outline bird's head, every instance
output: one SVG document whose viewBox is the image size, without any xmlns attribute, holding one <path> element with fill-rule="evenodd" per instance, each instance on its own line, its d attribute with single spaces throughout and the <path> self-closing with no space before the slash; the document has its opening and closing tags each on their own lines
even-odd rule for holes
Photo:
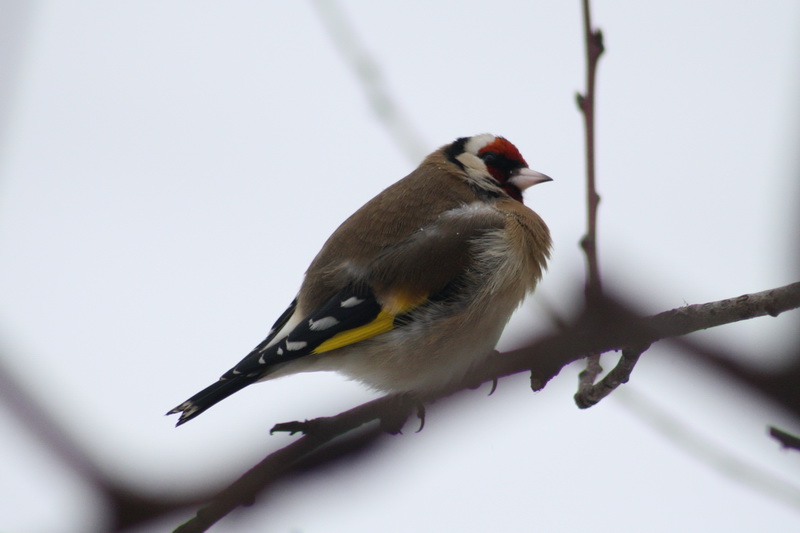
<svg viewBox="0 0 800 533">
<path fill-rule="evenodd" d="M 465 171 L 471 185 L 490 193 L 496 194 L 502 191 L 513 199 L 522 202 L 522 191 L 533 185 L 553 180 L 546 175 L 530 169 L 517 148 L 505 138 L 489 134 L 480 134 L 470 137 L 459 138 L 444 149 L 450 160 Z"/>
</svg>

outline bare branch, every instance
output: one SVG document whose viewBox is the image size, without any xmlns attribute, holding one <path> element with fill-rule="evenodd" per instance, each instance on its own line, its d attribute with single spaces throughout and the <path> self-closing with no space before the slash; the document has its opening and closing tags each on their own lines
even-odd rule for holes
<svg viewBox="0 0 800 533">
<path fill-rule="evenodd" d="M 586 355 L 585 362 L 585 368 L 579 373 L 578 380 L 578 390 L 575 395 L 575 399 L 578 406 L 582 408 L 578 397 L 587 394 L 589 390 L 593 387 L 597 379 L 603 371 L 600 361 L 601 354 L 593 354 Z"/>
<path fill-rule="evenodd" d="M 594 406 L 601 400 L 607 396 L 622 384 L 628 382 L 631 373 L 640 356 L 648 347 L 632 348 L 623 349 L 621 358 L 615 368 L 599 382 L 595 384 L 579 388 L 579 390 L 575 395 L 575 402 L 579 408 L 584 409 Z"/>
<path fill-rule="evenodd" d="M 768 427 L 769 435 L 778 441 L 785 448 L 800 451 L 800 437 L 791 434 L 773 426 Z"/>
<path fill-rule="evenodd" d="M 598 353 L 638 346 L 712 327 L 762 316 L 776 316 L 783 312 L 800 307 L 800 282 L 779 288 L 720 301 L 683 307 L 641 319 L 615 302 L 603 300 L 601 315 L 606 321 L 602 324 L 567 326 L 562 332 L 541 339 L 522 349 L 491 356 L 460 383 L 434 397 L 388 396 L 367 403 L 335 416 L 297 423 L 279 425 L 274 429 L 302 431 L 305 435 L 290 445 L 269 456 L 226 489 L 211 498 L 206 495 L 177 496 L 170 499 L 143 494 L 108 476 L 69 438 L 57 421 L 51 417 L 0 367 L 0 397 L 34 434 L 79 475 L 93 485 L 108 502 L 113 521 L 108 530 L 121 531 L 164 515 L 204 501 L 209 503 L 178 531 L 203 531 L 238 506 L 250 504 L 277 481 L 296 472 L 368 449 L 382 434 L 399 432 L 407 418 L 419 410 L 421 404 L 516 373 L 531 372 L 534 384 L 540 389 L 566 365 L 591 353 Z M 616 368 L 610 381 L 623 382 L 625 374 L 615 375 Z M 800 414 L 800 406 L 786 406 Z M 627 368 L 624 362 L 618 372 Z"/>
<path fill-rule="evenodd" d="M 64 464 L 95 489 L 97 493 L 107 501 L 111 521 L 110 530 L 117 531 L 130 528 L 177 509 L 198 504 L 209 499 L 209 494 L 186 495 L 173 498 L 149 495 L 130 487 L 109 475 L 76 443 L 56 419 L 48 414 L 46 409 L 21 387 L 2 363 L 0 357 L 0 398 L 19 422 L 48 447 L 49 451 L 59 458 Z"/>
<path fill-rule="evenodd" d="M 581 358 L 587 353 L 601 353 L 612 350 L 627 349 L 620 364 L 609 374 L 608 383 L 623 383 L 642 349 L 629 351 L 626 347 L 633 346 L 645 347 L 653 342 L 676 335 L 681 335 L 719 325 L 767 315 L 774 316 L 788 310 L 800 307 L 800 282 L 759 293 L 705 304 L 688 306 L 641 319 L 608 301 L 602 304 L 617 327 L 590 331 L 574 329 L 542 339 L 525 348 L 503 354 L 495 353 L 461 383 L 436 395 L 423 398 L 392 395 L 377 399 L 335 416 L 295 423 L 279 424 L 276 430 L 306 433 L 298 441 L 272 454 L 221 493 L 195 517 L 177 530 L 182 533 L 204 531 L 237 506 L 250 504 L 279 478 L 300 467 L 334 439 L 342 438 L 355 429 L 374 421 L 381 422 L 354 441 L 347 453 L 365 448 L 384 432 L 397 432 L 418 403 L 431 401 L 516 373 L 530 371 L 538 383 L 545 384 L 567 364 Z"/>
<path fill-rule="evenodd" d="M 301 432 L 305 435 L 293 443 L 271 454 L 217 495 L 191 519 L 176 529 L 174 533 L 195 533 L 205 531 L 235 508 L 242 505 L 251 505 L 260 494 L 291 471 L 304 468 L 310 462 L 327 462 L 344 454 L 350 454 L 366 448 L 385 432 L 397 433 L 418 402 L 414 398 L 401 395 L 390 395 L 369 402 L 332 417 L 322 417 L 310 421 L 279 424 L 271 431 Z M 340 443 L 336 456 L 319 457 L 329 443 L 374 420 L 382 422 L 358 435 L 348 435 L 349 439 L 344 446 Z"/>
<path fill-rule="evenodd" d="M 791 411 L 800 418 L 800 361 L 800 355 L 795 344 L 778 371 L 773 371 L 746 363 L 746 357 L 732 355 L 730 346 L 722 350 L 702 342 L 695 338 L 685 337 L 669 338 L 670 344 L 680 349 L 674 353 L 679 357 L 687 357 L 692 360 L 698 360 L 711 365 L 724 377 L 737 381 L 743 386 L 762 395 L 766 400 Z"/>
</svg>

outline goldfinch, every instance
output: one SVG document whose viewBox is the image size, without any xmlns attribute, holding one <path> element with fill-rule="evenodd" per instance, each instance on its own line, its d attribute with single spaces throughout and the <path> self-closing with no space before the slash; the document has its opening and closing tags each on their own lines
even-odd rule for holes
<svg viewBox="0 0 800 533">
<path fill-rule="evenodd" d="M 383 191 L 350 216 L 330 237 L 310 265 L 295 299 L 278 319 L 264 340 L 221 378 L 166 414 L 182 413 L 176 425 L 187 422 L 230 395 L 255 382 L 306 371 L 337 371 L 380 391 L 430 393 L 464 377 L 470 368 L 493 350 L 511 314 L 542 277 L 551 244 L 549 230 L 541 218 L 522 203 L 522 190 L 552 178 L 530 169 L 517 148 L 505 138 L 489 134 L 460 138 L 432 153 L 412 173 Z"/>
</svg>

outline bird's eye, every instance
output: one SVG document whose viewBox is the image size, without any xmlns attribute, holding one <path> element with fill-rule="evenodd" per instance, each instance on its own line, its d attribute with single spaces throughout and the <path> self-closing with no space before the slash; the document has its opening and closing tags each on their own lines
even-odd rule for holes
<svg viewBox="0 0 800 533">
<path fill-rule="evenodd" d="M 491 165 L 497 163 L 500 157 L 496 154 L 491 152 L 489 152 L 484 154 L 481 157 L 483 160 L 487 165 Z"/>
</svg>

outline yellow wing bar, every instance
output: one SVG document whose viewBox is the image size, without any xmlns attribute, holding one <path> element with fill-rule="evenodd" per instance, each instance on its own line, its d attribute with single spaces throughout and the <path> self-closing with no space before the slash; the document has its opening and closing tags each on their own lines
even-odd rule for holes
<svg viewBox="0 0 800 533">
<path fill-rule="evenodd" d="M 395 291 L 394 293 L 386 296 L 381 310 L 371 322 L 355 328 L 337 333 L 316 347 L 311 353 L 320 354 L 359 342 L 394 329 L 394 321 L 396 316 L 407 312 L 424 302 L 427 296 L 418 294 L 414 295 L 404 291 Z"/>
<path fill-rule="evenodd" d="M 381 310 L 378 315 L 370 322 L 361 326 L 345 331 L 338 333 L 325 341 L 315 348 L 311 353 L 314 354 L 319 354 L 359 342 L 388 331 L 394 328 L 394 323 L 395 315 Z"/>
</svg>

